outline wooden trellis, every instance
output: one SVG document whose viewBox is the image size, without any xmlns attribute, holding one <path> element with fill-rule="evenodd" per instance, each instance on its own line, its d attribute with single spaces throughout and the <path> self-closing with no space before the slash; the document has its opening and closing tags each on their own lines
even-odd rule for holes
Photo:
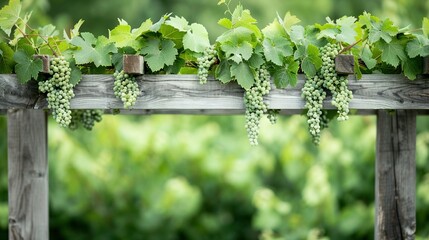
<svg viewBox="0 0 429 240">
<path fill-rule="evenodd" d="M 363 76 L 361 80 L 350 79 L 349 88 L 353 91 L 354 97 L 350 104 L 350 109 L 356 109 L 358 114 L 376 114 L 377 118 L 376 174 L 375 191 L 376 212 L 375 239 L 414 239 L 416 228 L 416 174 L 415 161 L 416 139 L 416 115 L 429 113 L 429 78 L 423 77 L 412 82 L 401 75 L 372 74 Z M 0 113 L 8 113 L 8 164 L 9 186 L 9 239 L 49 239 L 47 135 L 46 112 L 47 104 L 44 96 L 39 94 L 35 83 L 23 85 L 19 84 L 15 75 L 0 75 Z M 133 110 L 124 110 L 122 104 L 113 94 L 113 77 L 109 75 L 85 75 L 75 90 L 76 95 L 71 104 L 71 109 L 103 109 L 109 112 L 119 109 L 121 114 L 153 114 L 157 113 L 174 114 L 236 114 L 244 112 L 243 97 L 243 90 L 233 83 L 224 85 L 212 79 L 205 85 L 199 85 L 196 75 L 143 75 L 138 77 L 141 93 Z M 294 114 L 301 113 L 304 107 L 304 102 L 300 97 L 304 79 L 301 74 L 297 86 L 280 90 L 274 88 L 266 99 L 272 109 L 281 109 L 283 114 Z M 325 108 L 332 109 L 329 98 L 324 103 Z"/>
</svg>

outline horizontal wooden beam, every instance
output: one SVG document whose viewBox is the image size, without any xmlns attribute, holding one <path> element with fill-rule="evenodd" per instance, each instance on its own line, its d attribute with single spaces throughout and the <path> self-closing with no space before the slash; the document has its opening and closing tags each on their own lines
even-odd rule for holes
<svg viewBox="0 0 429 240">
<path fill-rule="evenodd" d="M 204 85 L 200 85 L 195 75 L 144 75 L 137 77 L 142 91 L 132 111 L 125 110 L 122 103 L 113 94 L 113 84 L 114 80 L 112 75 L 84 75 L 82 80 L 75 89 L 75 97 L 71 103 L 72 109 L 103 109 L 109 112 L 119 108 L 121 113 L 131 113 L 136 112 L 144 114 L 161 113 L 166 114 L 170 113 L 221 114 L 232 114 L 244 112 L 243 97 L 243 91 L 236 83 L 222 84 L 218 80 L 211 79 Z M 411 81 L 400 75 L 371 74 L 365 75 L 359 81 L 350 76 L 349 87 L 353 92 L 354 98 L 350 104 L 350 108 L 366 114 L 379 109 L 404 109 L 429 110 L 429 78 L 426 77 Z M 47 105 L 44 95 L 37 93 L 37 86 L 35 82 L 23 85 L 18 82 L 15 75 L 0 75 L 0 110 L 11 109 L 46 109 Z M 301 97 L 301 89 L 306 77 L 300 74 L 297 86 L 284 89 L 273 89 L 266 99 L 272 109 L 280 109 L 286 113 L 297 113 L 304 109 L 304 102 Z M 328 98 L 323 105 L 327 109 L 334 109 Z"/>
</svg>

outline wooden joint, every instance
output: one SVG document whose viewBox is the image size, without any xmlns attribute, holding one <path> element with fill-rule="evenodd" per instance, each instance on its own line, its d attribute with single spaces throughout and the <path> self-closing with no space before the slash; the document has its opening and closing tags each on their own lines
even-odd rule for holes
<svg viewBox="0 0 429 240">
<path fill-rule="evenodd" d="M 41 59 L 43 64 L 42 71 L 40 72 L 44 73 L 49 74 L 50 70 L 50 56 L 48 55 L 33 55 L 34 59 Z"/>
<path fill-rule="evenodd" d="M 429 56 L 425 57 L 424 56 L 423 63 L 423 74 L 429 74 Z"/>
<path fill-rule="evenodd" d="M 337 55 L 335 59 L 335 69 L 338 74 L 353 74 L 354 72 L 354 57 L 355 56 L 351 55 L 339 54 L 341 55 Z"/>
<path fill-rule="evenodd" d="M 123 57 L 123 68 L 125 73 L 135 75 L 140 75 L 144 74 L 144 60 L 143 56 L 137 55 L 132 55 L 124 54 Z"/>
</svg>

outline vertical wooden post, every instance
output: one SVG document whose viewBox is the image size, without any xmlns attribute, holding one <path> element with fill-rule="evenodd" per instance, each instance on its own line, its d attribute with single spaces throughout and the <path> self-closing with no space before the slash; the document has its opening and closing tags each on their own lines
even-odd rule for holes
<svg viewBox="0 0 429 240">
<path fill-rule="evenodd" d="M 390 114 L 388 112 L 379 110 L 377 116 L 376 178 L 375 191 L 376 199 L 376 215 L 375 240 L 394 240 L 399 239 L 403 240 L 414 239 L 416 228 L 416 170 L 415 156 L 416 142 L 416 112 L 411 110 L 398 110 L 394 113 Z"/>
<path fill-rule="evenodd" d="M 49 239 L 48 198 L 48 172 L 47 149 L 47 128 L 46 115 L 43 110 L 8 110 L 8 162 L 9 194 L 8 198 L 9 204 L 9 240 L 45 240 Z"/>
</svg>

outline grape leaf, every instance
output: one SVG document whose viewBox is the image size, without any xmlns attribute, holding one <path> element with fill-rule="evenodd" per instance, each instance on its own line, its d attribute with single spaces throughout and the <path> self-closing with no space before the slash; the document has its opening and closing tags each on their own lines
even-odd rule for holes
<svg viewBox="0 0 429 240">
<path fill-rule="evenodd" d="M 231 69 L 231 63 L 230 65 L 229 61 L 225 60 L 226 61 L 221 61 L 221 63 L 216 67 L 215 74 L 215 78 L 219 80 L 223 83 L 225 84 L 231 81 L 232 80 L 230 67 Z"/>
<path fill-rule="evenodd" d="M 163 16 L 162 16 L 159 21 L 155 23 L 150 27 L 150 31 L 154 32 L 158 32 L 161 27 L 169 17 L 172 14 L 168 14 Z"/>
<path fill-rule="evenodd" d="M 116 47 L 120 48 L 128 46 L 134 48 L 138 52 L 142 46 L 141 42 L 138 40 L 141 35 L 149 31 L 152 25 L 152 21 L 149 19 L 142 23 L 140 27 L 136 29 L 131 29 L 131 26 L 123 20 L 120 20 L 120 24 L 113 29 L 109 31 L 109 41 L 115 44 Z"/>
<path fill-rule="evenodd" d="M 173 27 L 182 32 L 185 32 L 189 30 L 189 24 L 187 20 L 185 18 L 176 16 L 174 17 L 172 17 L 165 22 L 165 24 Z"/>
<path fill-rule="evenodd" d="M 273 75 L 274 82 L 277 88 L 285 88 L 290 84 L 291 86 L 295 86 L 297 82 L 297 75 L 299 68 L 299 62 L 295 61 L 294 60 L 290 58 L 285 64 L 285 66 L 283 67 L 276 68 L 276 69 Z"/>
<path fill-rule="evenodd" d="M 426 37 L 422 35 L 416 35 L 416 38 L 412 40 L 407 43 L 406 50 L 408 54 L 409 57 L 413 58 L 417 56 L 426 57 L 424 56 L 429 56 L 429 39 Z"/>
<path fill-rule="evenodd" d="M 18 42 L 18 41 L 24 37 L 23 33 L 27 32 L 27 29 L 28 23 L 32 14 L 30 13 L 28 14 L 24 14 L 26 15 L 22 18 L 18 18 L 17 22 L 15 24 L 16 27 L 13 34 L 13 39 L 10 41 L 9 42 L 10 45 L 15 46 Z M 32 41 L 34 41 L 33 38 Z"/>
<path fill-rule="evenodd" d="M 80 31 L 80 28 L 84 22 L 84 20 L 80 19 L 74 26 L 70 31 L 70 38 L 67 34 L 66 30 L 63 31 L 63 36 L 69 43 L 71 40 L 71 39 L 79 35 Z"/>
<path fill-rule="evenodd" d="M 372 69 L 376 66 L 377 62 L 373 57 L 373 54 L 368 46 L 367 45 L 363 48 L 361 57 L 368 69 Z"/>
<path fill-rule="evenodd" d="M 82 38 L 78 36 L 72 39 L 71 44 L 72 44 L 78 47 L 78 49 L 73 51 L 73 54 L 77 64 L 85 64 L 93 62 L 96 67 L 103 66 L 107 66 L 111 65 L 111 58 L 110 53 L 117 53 L 117 48 L 111 43 L 105 44 L 106 40 L 100 36 L 97 40 L 92 33 L 85 32 L 81 34 Z"/>
<path fill-rule="evenodd" d="M 406 77 L 411 80 L 415 80 L 417 75 L 422 73 L 422 63 L 421 65 L 422 59 L 420 58 L 406 58 L 406 59 L 402 61 L 402 66 L 403 72 Z"/>
<path fill-rule="evenodd" d="M 112 56 L 112 63 L 116 71 L 121 71 L 123 68 L 123 53 L 114 53 Z"/>
<path fill-rule="evenodd" d="M 185 49 L 187 49 L 192 50 L 192 51 L 201 53 L 205 51 L 204 50 L 210 46 L 210 42 L 208 37 L 208 33 L 204 26 L 200 24 L 194 23 L 190 26 L 190 28 L 184 36 L 183 39 L 183 45 Z"/>
<path fill-rule="evenodd" d="M 233 27 L 232 24 L 231 20 L 230 20 L 226 18 L 223 18 L 218 21 L 218 25 L 222 26 L 228 29 L 231 29 Z"/>
<path fill-rule="evenodd" d="M 370 25 L 372 26 L 369 30 L 369 32 L 368 39 L 370 43 L 374 43 L 378 41 L 379 41 L 381 37 L 385 42 L 389 43 L 392 39 L 392 37 L 396 35 L 399 32 L 398 27 L 394 26 L 393 22 L 391 20 L 387 19 L 385 21 L 379 22 L 374 22 Z"/>
<path fill-rule="evenodd" d="M 296 26 L 292 26 L 291 29 L 290 35 L 291 41 L 297 45 L 301 45 L 304 42 L 305 38 L 305 31 L 304 27 L 299 25 L 294 25 Z"/>
<path fill-rule="evenodd" d="M 13 27 L 19 18 L 19 17 L 21 10 L 21 4 L 19 0 L 10 0 L 8 5 L 6 5 L 1 9 L 0 10 L 0 28 L 9 36 L 11 32 L 12 27 Z"/>
<path fill-rule="evenodd" d="M 355 31 L 356 25 L 356 18 L 354 17 L 342 17 L 336 21 L 336 24 L 339 25 L 341 33 L 337 34 L 336 39 L 338 40 L 336 41 L 344 42 L 349 44 L 353 44 L 356 40 L 357 32 Z"/>
<path fill-rule="evenodd" d="M 48 39 L 49 39 L 55 36 L 58 36 L 58 31 L 57 31 L 55 26 L 51 24 L 49 24 L 39 28 L 38 35 L 36 41 L 36 45 L 39 46 L 45 44 L 45 40 Z M 42 37 L 43 35 L 43 39 Z"/>
<path fill-rule="evenodd" d="M 244 62 L 239 62 L 241 63 L 232 63 L 230 70 L 231 70 L 231 76 L 235 77 L 235 78 L 240 86 L 247 90 L 248 89 L 252 87 L 254 83 L 254 75 L 252 70 L 248 65 L 248 64 Z"/>
<path fill-rule="evenodd" d="M 265 63 L 265 61 L 261 53 L 255 51 L 252 55 L 248 62 L 250 66 L 256 69 L 258 68 Z"/>
<path fill-rule="evenodd" d="M 340 33 L 340 31 L 334 23 L 327 23 L 323 25 L 317 24 L 315 24 L 316 28 L 320 29 L 320 33 L 317 34 L 317 39 L 324 38 L 336 39 L 336 35 Z"/>
<path fill-rule="evenodd" d="M 163 39 L 161 40 L 157 38 L 150 38 L 146 43 L 144 47 L 142 48 L 141 53 L 145 55 L 145 60 L 153 73 L 160 70 L 165 66 L 171 65 L 175 62 L 178 52 L 173 41 L 171 40 Z"/>
<path fill-rule="evenodd" d="M 172 40 L 175 44 L 177 49 L 179 49 L 183 47 L 183 38 L 185 34 L 185 32 L 182 32 L 175 28 L 169 25 L 164 24 L 160 27 L 159 32 L 162 34 L 163 38 Z"/>
<path fill-rule="evenodd" d="M 406 54 L 405 53 L 403 44 L 398 40 L 395 38 L 389 43 L 382 41 L 380 41 L 378 45 L 382 53 L 381 55 L 381 59 L 382 61 L 391 65 L 394 67 L 396 67 L 399 65 L 400 61 L 406 58 Z"/>
<path fill-rule="evenodd" d="M 237 27 L 239 28 L 234 28 L 227 31 L 218 37 L 216 41 L 222 44 L 223 43 L 230 41 L 247 41 L 251 42 L 252 40 L 252 31 L 246 28 L 242 27 Z"/>
<path fill-rule="evenodd" d="M 252 44 L 247 41 L 240 41 L 240 39 L 238 39 L 234 38 L 233 41 L 225 42 L 225 43 L 221 45 L 221 48 L 225 53 L 227 57 L 232 57 L 231 59 L 235 61 L 236 63 L 240 63 L 243 59 L 247 60 L 251 57 L 253 52 L 253 48 Z M 233 57 L 235 56 L 236 58 Z"/>
<path fill-rule="evenodd" d="M 76 66 L 74 61 L 72 61 L 69 66 L 70 66 L 71 69 L 70 78 L 69 82 L 74 86 L 75 86 L 79 83 L 82 78 L 82 73 L 80 69 Z"/>
<path fill-rule="evenodd" d="M 309 44 L 306 49 L 306 54 L 301 63 L 301 67 L 303 71 L 306 75 L 311 77 L 316 75 L 317 71 L 321 66 L 322 65 L 322 61 L 319 55 L 319 50 L 315 45 Z"/>
<path fill-rule="evenodd" d="M 251 16 L 250 11 L 247 9 L 243 9 L 242 5 L 240 3 L 235 9 L 232 15 L 232 27 L 234 28 L 243 27 L 252 31 L 254 35 L 258 38 L 262 38 L 262 34 L 257 25 L 256 26 L 257 20 Z"/>
<path fill-rule="evenodd" d="M 422 28 L 423 34 L 427 37 L 429 37 L 429 19 L 425 17 L 426 18 L 423 18 L 422 24 Z"/>
<path fill-rule="evenodd" d="M 0 73 L 12 73 L 15 63 L 13 59 L 14 52 L 10 46 L 3 42 L 0 42 Z"/>
<path fill-rule="evenodd" d="M 18 64 L 15 65 L 15 72 L 17 75 L 18 79 L 21 83 L 25 83 L 32 79 L 37 79 L 39 73 L 43 68 L 43 64 L 41 59 L 34 59 L 32 55 L 33 54 L 29 55 L 27 53 L 21 50 L 17 50 L 19 51 L 16 51 L 13 57 L 14 61 Z"/>
<path fill-rule="evenodd" d="M 283 64 L 283 60 L 284 58 L 292 55 L 293 53 L 293 49 L 290 42 L 285 38 L 279 37 L 277 37 L 273 39 L 265 38 L 263 42 L 264 52 L 265 58 L 269 61 L 273 62 L 275 64 L 280 66 Z"/>
<path fill-rule="evenodd" d="M 288 34 L 291 32 L 291 27 L 296 24 L 302 21 L 295 16 L 296 15 L 291 15 L 290 12 L 287 12 L 282 22 L 281 23 L 283 26 L 285 30 Z"/>
<path fill-rule="evenodd" d="M 274 38 L 283 36 L 286 37 L 285 31 L 284 29 L 277 19 L 276 18 L 273 22 L 268 25 L 263 29 L 262 30 L 263 33 L 265 38 L 269 38 L 272 39 Z"/>
</svg>

